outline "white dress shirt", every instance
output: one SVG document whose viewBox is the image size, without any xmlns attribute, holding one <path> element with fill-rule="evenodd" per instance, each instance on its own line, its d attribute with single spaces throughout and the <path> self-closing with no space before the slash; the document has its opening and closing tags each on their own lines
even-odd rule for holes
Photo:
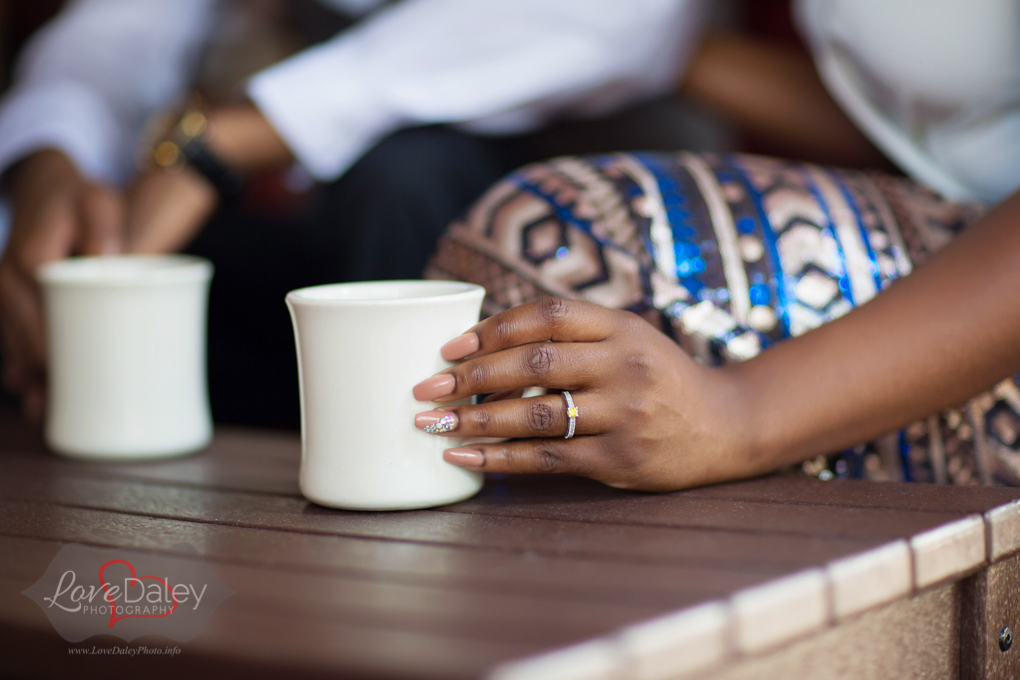
<svg viewBox="0 0 1020 680">
<path fill-rule="evenodd" d="M 301 164 L 316 178 L 327 181 L 340 175 L 378 140 L 403 126 L 437 123 L 461 124 L 479 133 L 498 134 L 524 132 L 559 114 L 589 115 L 607 112 L 635 99 L 671 90 L 699 31 L 701 0 L 409 0 L 381 8 L 350 30 L 298 54 L 251 78 L 248 94 L 288 144 Z M 15 86 L 0 106 L 0 170 L 41 147 L 64 150 L 88 177 L 123 185 L 133 172 L 139 132 L 151 112 L 174 103 L 186 89 L 193 66 L 217 18 L 219 0 L 75 0 L 33 39 L 18 66 Z M 325 4 L 348 9 L 371 11 L 381 0 L 322 0 Z"/>
<path fill-rule="evenodd" d="M 870 139 L 909 175 L 951 199 L 997 203 L 1020 187 L 1020 0 L 799 0 L 796 9 L 798 21 L 814 53 L 819 72 L 833 96 Z"/>
</svg>

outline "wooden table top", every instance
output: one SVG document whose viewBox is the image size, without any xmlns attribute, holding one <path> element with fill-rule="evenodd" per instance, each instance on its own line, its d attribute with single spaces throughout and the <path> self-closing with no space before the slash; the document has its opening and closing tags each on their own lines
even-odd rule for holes
<svg viewBox="0 0 1020 680">
<path fill-rule="evenodd" d="M 673 649 L 671 674 L 724 664 L 838 624 L 844 617 L 974 572 L 1020 548 L 1020 489 L 961 487 L 771 477 L 670 494 L 633 494 L 572 477 L 492 476 L 475 499 L 439 509 L 389 513 L 344 512 L 315 506 L 300 496 L 296 480 L 301 446 L 296 434 L 220 428 L 210 449 L 195 456 L 157 463 L 106 465 L 67 461 L 45 451 L 37 432 L 9 414 L 0 414 L 0 665 L 15 673 L 63 678 L 84 668 L 23 590 L 38 579 L 61 546 L 70 543 L 171 553 L 182 543 L 196 547 L 222 582 L 237 592 L 214 612 L 205 629 L 175 659 L 88 658 L 96 671 L 143 665 L 150 678 L 242 672 L 253 677 L 480 678 L 557 676 L 555 661 L 505 664 L 591 640 L 573 651 L 580 664 L 634 664 L 633 656 L 661 647 Z"/>
</svg>

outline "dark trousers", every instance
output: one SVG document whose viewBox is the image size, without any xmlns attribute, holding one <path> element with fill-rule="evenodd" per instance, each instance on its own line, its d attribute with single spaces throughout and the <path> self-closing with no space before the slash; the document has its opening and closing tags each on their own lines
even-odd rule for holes
<svg viewBox="0 0 1020 680">
<path fill-rule="evenodd" d="M 213 414 L 216 421 L 272 427 L 296 427 L 299 423 L 297 366 L 293 331 L 284 298 L 288 291 L 305 286 L 350 281 L 419 278 L 444 228 L 520 159 L 504 151 L 501 143 L 465 135 L 440 126 L 406 130 L 386 138 L 334 183 L 315 188 L 302 208 L 284 217 L 263 214 L 248 201 L 219 211 L 186 250 L 212 260 L 216 268 L 211 287 L 209 322 L 209 381 Z"/>
</svg>

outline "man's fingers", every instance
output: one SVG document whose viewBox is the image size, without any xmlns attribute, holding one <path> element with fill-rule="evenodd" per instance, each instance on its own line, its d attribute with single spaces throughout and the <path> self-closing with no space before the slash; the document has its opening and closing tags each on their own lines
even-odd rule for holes
<svg viewBox="0 0 1020 680">
<path fill-rule="evenodd" d="M 429 433 L 460 437 L 485 437 L 508 438 L 563 437 L 567 431 L 569 423 L 566 402 L 561 394 L 556 393 L 543 396 L 494 402 L 476 406 L 462 406 L 422 413 L 416 416 L 415 425 Z M 577 412 L 575 423 L 575 435 L 597 434 L 606 431 L 610 424 L 602 410 L 597 406 L 598 398 L 588 393 L 581 392 L 572 394 Z"/>
<path fill-rule="evenodd" d="M 159 253 L 174 252 L 184 247 L 195 235 L 214 210 L 218 202 L 218 195 L 208 181 L 191 168 L 177 173 L 155 170 L 141 177 L 129 194 L 130 203 L 125 228 L 127 234 L 125 250 L 135 253 Z"/>
<path fill-rule="evenodd" d="M 39 420 L 42 416 L 45 408 L 46 392 L 44 366 L 30 359 L 25 342 L 10 323 L 0 316 L 0 340 L 2 340 L 3 360 L 3 369 L 2 378 L 4 386 L 10 391 L 20 396 L 23 413 L 31 420 Z"/>
<path fill-rule="evenodd" d="M 16 353 L 15 358 L 40 367 L 46 364 L 46 349 L 44 322 L 39 294 L 34 282 L 26 280 L 9 268 L 2 268 L 0 272 L 0 310 L 8 330 L 5 335 Z"/>
<path fill-rule="evenodd" d="M 81 250 L 84 255 L 107 255 L 116 254 L 122 251 L 125 220 L 125 204 L 121 195 L 116 191 L 96 185 L 85 185 L 79 200 L 79 218 L 81 229 Z"/>
<path fill-rule="evenodd" d="M 586 475 L 592 471 L 592 462 L 597 456 L 597 437 L 584 436 L 568 440 L 559 438 L 520 440 L 495 444 L 468 445 L 444 451 L 444 460 L 459 466 L 488 473 L 548 473 Z"/>
<path fill-rule="evenodd" d="M 548 297 L 539 301 L 513 308 L 483 321 L 466 334 L 450 341 L 441 351 L 446 360 L 455 361 L 471 355 L 480 356 L 517 346 L 532 343 L 549 341 L 572 342 L 594 342 L 607 338 L 617 326 L 621 313 L 591 303 L 552 297 Z M 469 336 L 473 333 L 479 338 L 477 343 Z"/>
</svg>

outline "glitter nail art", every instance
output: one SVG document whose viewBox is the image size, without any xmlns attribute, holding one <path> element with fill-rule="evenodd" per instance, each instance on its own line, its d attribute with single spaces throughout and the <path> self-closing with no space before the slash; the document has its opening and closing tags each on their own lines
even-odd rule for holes
<svg viewBox="0 0 1020 680">
<path fill-rule="evenodd" d="M 451 431 L 456 428 L 456 418 L 452 413 L 444 416 L 438 421 L 423 428 L 426 433 L 433 434 L 443 433 Z"/>
</svg>

